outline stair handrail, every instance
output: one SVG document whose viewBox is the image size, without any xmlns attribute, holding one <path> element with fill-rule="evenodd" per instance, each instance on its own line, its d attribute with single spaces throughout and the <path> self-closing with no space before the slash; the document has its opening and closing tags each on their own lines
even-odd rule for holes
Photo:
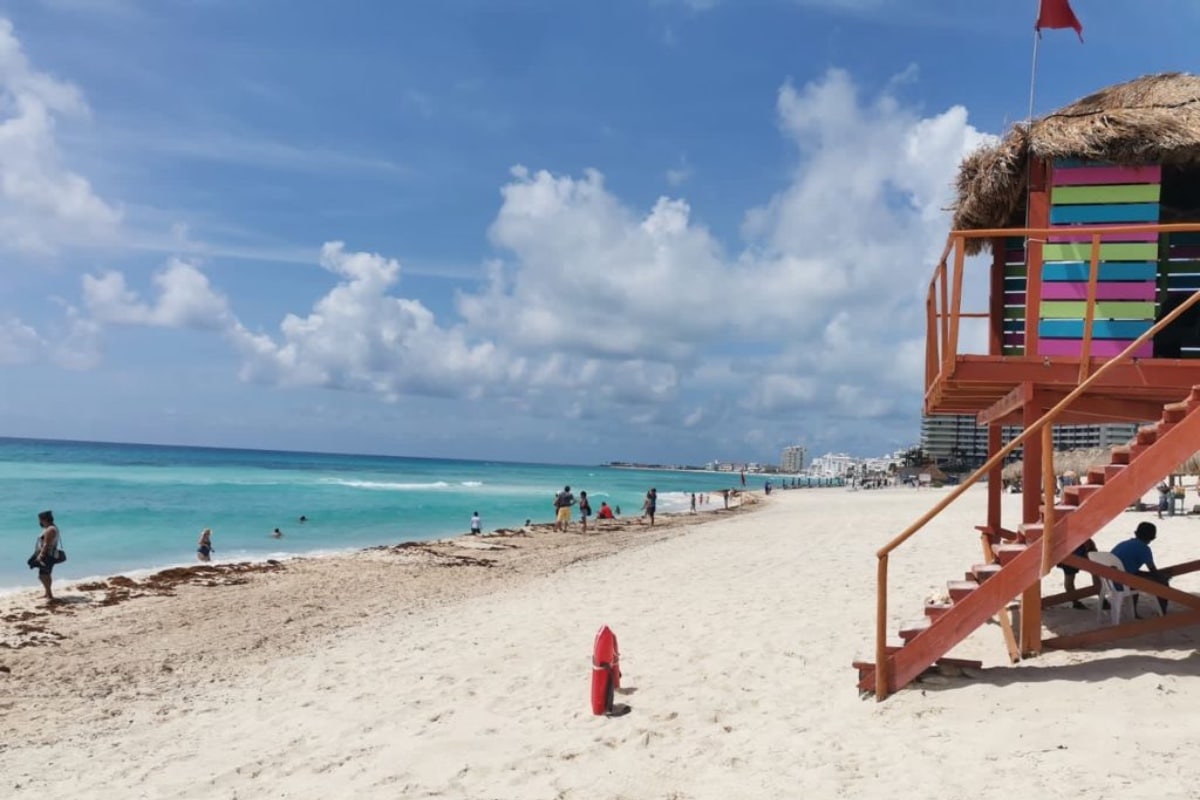
<svg viewBox="0 0 1200 800">
<path fill-rule="evenodd" d="M 1117 355 L 1109 359 L 1038 419 L 993 455 L 979 468 L 915 522 L 877 551 L 877 605 L 875 664 L 876 699 L 881 700 L 887 696 L 887 655 L 886 636 L 888 555 L 922 529 L 925 525 L 999 464 L 1017 448 L 1048 425 L 1113 367 L 1131 356 L 1139 347 L 1197 303 L 1200 299 L 1199 289 L 1186 300 L 1151 326 Z M 1094 243 L 1105 234 L 1116 232 L 1134 232 L 1182 230 L 1200 230 L 1200 224 L 1181 225 L 1080 226 L 1071 228 L 1073 233 L 1092 233 Z M 993 237 L 1001 235 L 1028 235 L 1036 233 L 1047 236 L 1055 232 L 1051 229 L 1001 229 L 977 231 L 953 231 L 950 236 L 951 243 L 958 245 L 960 256 L 964 238 Z M 1044 552 L 1049 548 L 1051 531 L 1047 529 L 1040 540 Z"/>
</svg>

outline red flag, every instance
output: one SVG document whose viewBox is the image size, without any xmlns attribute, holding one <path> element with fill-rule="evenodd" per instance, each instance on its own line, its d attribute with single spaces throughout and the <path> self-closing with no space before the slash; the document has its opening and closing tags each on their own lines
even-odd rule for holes
<svg viewBox="0 0 1200 800">
<path fill-rule="evenodd" d="M 1082 25 L 1071 8 L 1068 0 L 1041 0 L 1039 13 L 1034 29 L 1039 32 L 1044 28 L 1057 29 L 1070 28 L 1074 29 L 1082 42 Z"/>
</svg>

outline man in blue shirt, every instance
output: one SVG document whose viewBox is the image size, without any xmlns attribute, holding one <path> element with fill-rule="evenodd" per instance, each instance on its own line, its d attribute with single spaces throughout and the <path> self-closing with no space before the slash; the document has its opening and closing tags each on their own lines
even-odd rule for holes
<svg viewBox="0 0 1200 800">
<path fill-rule="evenodd" d="M 1145 521 L 1138 524 L 1134 537 L 1116 545 L 1111 552 L 1120 559 L 1126 571 L 1165 585 L 1169 584 L 1169 578 L 1156 568 L 1149 543 L 1155 540 L 1157 532 L 1156 525 Z M 1167 599 L 1159 598 L 1160 607 L 1165 615 L 1167 606 Z M 1134 594 L 1133 601 L 1134 613 L 1136 618 L 1138 596 Z M 1141 571 L 1143 566 L 1147 567 L 1147 571 Z"/>
</svg>

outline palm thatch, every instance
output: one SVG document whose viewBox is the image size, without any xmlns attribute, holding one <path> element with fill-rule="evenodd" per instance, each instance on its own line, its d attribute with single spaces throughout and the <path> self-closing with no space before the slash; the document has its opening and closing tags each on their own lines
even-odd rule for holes
<svg viewBox="0 0 1200 800">
<path fill-rule="evenodd" d="M 1110 463 L 1111 457 L 1111 448 L 1086 448 L 1067 451 L 1055 451 L 1053 455 L 1053 466 L 1055 475 L 1060 477 L 1071 471 L 1077 477 L 1084 477 L 1091 467 Z M 1005 466 L 1002 472 L 1002 479 L 1006 482 L 1017 480 L 1022 476 L 1023 471 L 1021 462 L 1014 462 Z"/>
<path fill-rule="evenodd" d="M 1054 474 L 1060 477 L 1069 471 L 1082 479 L 1091 467 L 1104 465 L 1110 463 L 1111 450 L 1107 448 L 1087 448 L 1067 451 L 1057 451 L 1053 454 Z M 1171 473 L 1175 475 L 1200 475 L 1200 452 L 1196 452 Z M 1002 471 L 1002 480 L 1006 483 L 1021 479 L 1023 471 L 1022 462 L 1014 462 L 1005 466 Z"/>
<path fill-rule="evenodd" d="M 1101 90 L 1031 123 L 1017 125 L 999 142 L 979 149 L 963 160 L 956 182 L 957 198 L 952 208 L 954 229 L 975 229 L 1020 226 L 1027 186 L 1030 152 L 1039 159 L 1078 158 L 1127 165 L 1155 164 L 1186 165 L 1200 163 L 1200 76 L 1183 73 L 1163 73 L 1146 76 Z M 969 240 L 968 251 L 977 253 L 986 243 L 982 240 Z"/>
</svg>

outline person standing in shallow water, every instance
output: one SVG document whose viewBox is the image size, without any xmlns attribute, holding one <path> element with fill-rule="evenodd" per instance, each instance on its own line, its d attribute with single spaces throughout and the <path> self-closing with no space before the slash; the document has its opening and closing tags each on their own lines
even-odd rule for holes
<svg viewBox="0 0 1200 800">
<path fill-rule="evenodd" d="M 205 528 L 201 533 L 198 541 L 197 554 L 198 560 L 202 562 L 209 562 L 211 553 L 213 551 L 211 539 L 211 529 Z"/>
<path fill-rule="evenodd" d="M 42 511 L 38 516 L 38 521 L 43 530 L 38 539 L 34 556 L 37 563 L 39 579 L 44 589 L 46 600 L 51 603 L 55 602 L 52 592 L 52 571 L 56 561 L 57 552 L 60 547 L 60 536 L 54 520 L 52 510 Z"/>
<path fill-rule="evenodd" d="M 655 517 L 657 501 L 657 495 L 656 488 L 651 488 L 647 494 L 643 506 L 644 514 L 649 517 L 651 527 L 655 524 Z"/>
<path fill-rule="evenodd" d="M 477 510 L 475 511 L 470 521 L 470 533 L 473 535 L 481 535 L 481 519 Z"/>
</svg>

